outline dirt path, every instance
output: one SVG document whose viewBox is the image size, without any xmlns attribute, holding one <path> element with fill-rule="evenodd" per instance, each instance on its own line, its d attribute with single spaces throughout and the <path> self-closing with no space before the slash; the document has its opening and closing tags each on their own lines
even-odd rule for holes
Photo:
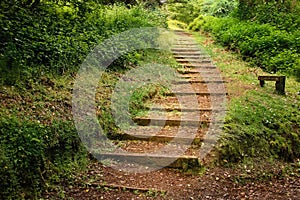
<svg viewBox="0 0 300 200">
<path fill-rule="evenodd" d="M 151 173 L 127 173 L 108 168 L 96 162 L 90 165 L 87 172 L 78 176 L 75 182 L 64 186 L 64 196 L 71 199 L 81 200 L 85 199 L 90 200 L 106 199 L 108 200 L 125 199 L 172 199 L 176 200 L 203 199 L 221 200 L 234 199 L 244 199 L 267 200 L 271 199 L 284 200 L 290 199 L 295 200 L 299 199 L 300 195 L 300 177 L 280 177 L 280 170 L 273 168 L 273 172 L 278 175 L 264 181 L 252 179 L 249 172 L 247 177 L 240 174 L 248 173 L 244 170 L 238 170 L 227 168 L 214 167 L 213 169 L 207 169 L 202 176 L 200 172 L 193 174 L 174 169 L 165 168 Z M 62 199 L 57 193 L 48 193 L 44 198 L 51 199 Z"/>
</svg>

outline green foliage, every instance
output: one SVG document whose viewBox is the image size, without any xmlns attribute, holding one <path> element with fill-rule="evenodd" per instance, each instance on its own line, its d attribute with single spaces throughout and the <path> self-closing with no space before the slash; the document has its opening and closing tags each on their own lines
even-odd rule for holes
<svg viewBox="0 0 300 200">
<path fill-rule="evenodd" d="M 167 9 L 169 13 L 169 17 L 174 20 L 177 20 L 188 24 L 189 23 L 191 22 L 200 14 L 201 10 L 201 6 L 202 0 L 182 0 L 178 1 L 175 0 L 171 1 L 167 1 Z"/>
<path fill-rule="evenodd" d="M 224 128 L 225 133 L 221 139 L 220 158 L 222 160 L 226 160 L 230 162 L 237 162 L 249 158 L 253 158 L 257 157 L 262 158 L 273 158 L 288 161 L 292 161 L 300 156 L 300 136 L 299 127 L 300 117 L 298 112 L 300 107 L 299 103 L 294 103 L 290 99 L 272 95 L 262 94 L 253 90 L 247 94 L 244 98 L 236 99 L 231 102 L 229 113 L 228 113 Z"/>
<path fill-rule="evenodd" d="M 70 122 L 64 122 L 56 121 L 50 126 L 10 117 L 11 118 L 0 118 L 0 144 L 1 148 L 0 161 L 0 196 L 5 199 L 29 199 L 36 198 L 48 184 L 52 177 L 57 173 L 64 177 L 71 173 L 71 168 L 64 167 L 67 163 L 71 163 L 79 157 L 84 157 L 85 155 L 74 125 Z"/>
<path fill-rule="evenodd" d="M 188 24 L 190 23 L 196 18 L 200 15 L 217 16 L 223 17 L 228 15 L 233 12 L 233 11 L 237 6 L 237 1 L 223 0 L 184 0 L 178 1 L 174 0 L 176 1 L 168 1 L 168 5 L 167 6 L 168 10 L 170 13 L 170 17 L 171 19 L 180 21 Z"/>
<path fill-rule="evenodd" d="M 163 26 L 165 17 L 157 10 L 148 10 L 139 5 L 128 7 L 124 5 L 111 5 L 105 6 L 96 4 L 96 2 L 92 1 L 83 2 L 79 1 L 41 1 L 35 9 L 24 7 L 17 3 L 13 4 L 6 1 L 1 3 L 0 24 L 0 74 L 2 83 L 12 85 L 21 80 L 32 77 L 37 77 L 44 73 L 60 74 L 76 72 L 90 50 L 106 38 L 129 29 L 134 28 L 154 26 Z M 114 65 L 122 65 L 128 60 L 126 56 L 119 59 Z"/>
<path fill-rule="evenodd" d="M 299 31 L 289 32 L 275 28 L 276 27 L 266 24 L 259 24 L 252 22 L 239 21 L 238 19 L 230 18 L 218 18 L 207 16 L 200 16 L 194 20 L 194 22 L 190 24 L 189 28 L 193 30 L 201 30 L 213 33 L 217 42 L 218 42 L 225 46 L 242 54 L 246 60 L 250 61 L 254 64 L 270 72 L 275 72 L 280 71 L 298 76 L 297 72 L 298 66 L 298 60 L 300 52 L 299 50 L 300 42 Z"/>
<path fill-rule="evenodd" d="M 203 2 L 201 8 L 201 12 L 203 15 L 216 16 L 221 17 L 225 17 L 232 13 L 237 6 L 237 1 L 233 0 L 203 0 Z"/>
<path fill-rule="evenodd" d="M 269 1 L 263 0 L 239 0 L 239 5 L 236 11 L 235 15 L 241 19 L 246 20 L 253 20 L 264 24 L 268 23 L 280 29 L 290 31 L 297 30 L 300 25 L 300 21 L 299 17 L 300 11 L 300 6 L 299 1 L 295 0 L 287 0 L 278 2 L 278 0 L 267 0 Z"/>
</svg>

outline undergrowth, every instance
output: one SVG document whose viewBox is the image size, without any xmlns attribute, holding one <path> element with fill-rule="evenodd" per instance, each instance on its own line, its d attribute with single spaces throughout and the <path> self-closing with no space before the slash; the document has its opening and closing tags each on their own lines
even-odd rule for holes
<svg viewBox="0 0 300 200">
<path fill-rule="evenodd" d="M 275 87 L 273 82 L 267 82 L 264 88 L 259 87 L 258 75 L 268 75 L 266 72 L 249 66 L 249 63 L 242 61 L 238 54 L 226 51 L 223 47 L 213 42 L 213 39 L 204 34 L 194 33 L 196 40 L 202 43 L 204 48 L 212 57 L 212 59 L 221 70 L 222 74 L 227 82 L 226 87 L 229 93 L 228 109 L 224 125 L 224 130 L 221 136 L 218 149 L 220 162 L 224 164 L 233 163 L 242 163 L 246 161 L 258 159 L 261 160 L 277 160 L 285 162 L 293 162 L 300 158 L 300 134 L 299 130 L 300 124 L 300 117 L 299 113 L 300 105 L 300 98 L 298 94 L 300 90 L 300 85 L 291 77 L 287 78 L 286 85 L 286 95 L 278 95 L 275 91 Z"/>
<path fill-rule="evenodd" d="M 76 73 L 86 56 L 94 47 L 105 39 L 114 35 L 133 28 L 165 26 L 165 16 L 155 7 L 148 9 L 142 4 L 126 5 L 121 3 L 104 5 L 92 0 L 84 1 L 11 1 L 5 0 L 0 2 L 0 98 L 0 199 L 37 199 L 47 190 L 57 191 L 66 182 L 72 181 L 75 172 L 84 168 L 88 161 L 88 153 L 82 144 L 79 137 L 72 118 L 72 107 L 71 96 Z M 114 122 L 109 109 L 109 96 L 114 84 L 121 73 L 136 65 L 140 60 L 144 51 L 133 51 L 115 60 L 106 73 L 101 86 L 101 77 L 99 77 L 101 93 L 104 97 L 99 104 L 100 108 L 97 112 L 100 124 L 108 131 L 115 132 Z M 111 52 L 115 49 L 106 49 Z"/>
<path fill-rule="evenodd" d="M 249 22 L 239 21 L 238 19 L 230 18 L 217 18 L 209 16 L 200 16 L 194 20 L 194 22 L 189 25 L 189 28 L 195 31 L 199 31 L 200 30 L 212 33 L 215 39 L 215 41 L 228 48 L 241 54 L 245 60 L 250 62 L 257 66 L 262 68 L 269 72 L 283 72 L 287 74 L 291 74 L 299 78 L 299 44 L 299 31 L 288 32 L 284 30 L 280 30 L 271 25 L 265 24 L 261 25 L 253 22 Z"/>
</svg>

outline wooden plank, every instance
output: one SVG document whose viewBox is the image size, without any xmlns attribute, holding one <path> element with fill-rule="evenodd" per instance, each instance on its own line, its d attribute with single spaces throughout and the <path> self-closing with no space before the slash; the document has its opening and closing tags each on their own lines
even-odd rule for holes
<svg viewBox="0 0 300 200">
<path fill-rule="evenodd" d="M 283 77 L 285 76 L 260 76 L 259 75 L 258 80 L 273 81 L 278 81 Z"/>
</svg>

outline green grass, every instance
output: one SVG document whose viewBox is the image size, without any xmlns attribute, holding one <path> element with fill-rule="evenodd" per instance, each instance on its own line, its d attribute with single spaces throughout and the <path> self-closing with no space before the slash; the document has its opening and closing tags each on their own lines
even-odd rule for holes
<svg viewBox="0 0 300 200">
<path fill-rule="evenodd" d="M 219 159 L 227 163 L 243 162 L 244 160 L 260 158 L 261 159 L 272 159 L 292 162 L 300 158 L 300 116 L 299 112 L 300 108 L 300 96 L 296 93 L 300 91 L 300 84 L 292 77 L 288 77 L 286 83 L 286 95 L 276 95 L 274 82 L 267 82 L 266 86 L 262 88 L 259 86 L 258 75 L 271 75 L 257 68 L 253 68 L 250 64 L 243 61 L 239 55 L 228 51 L 218 45 L 207 35 L 200 33 L 194 33 L 196 40 L 203 45 L 203 47 L 212 58 L 214 62 L 220 69 L 224 77 L 228 82 L 226 86 L 229 93 L 228 110 L 224 127 L 224 131 L 219 144 Z"/>
</svg>

